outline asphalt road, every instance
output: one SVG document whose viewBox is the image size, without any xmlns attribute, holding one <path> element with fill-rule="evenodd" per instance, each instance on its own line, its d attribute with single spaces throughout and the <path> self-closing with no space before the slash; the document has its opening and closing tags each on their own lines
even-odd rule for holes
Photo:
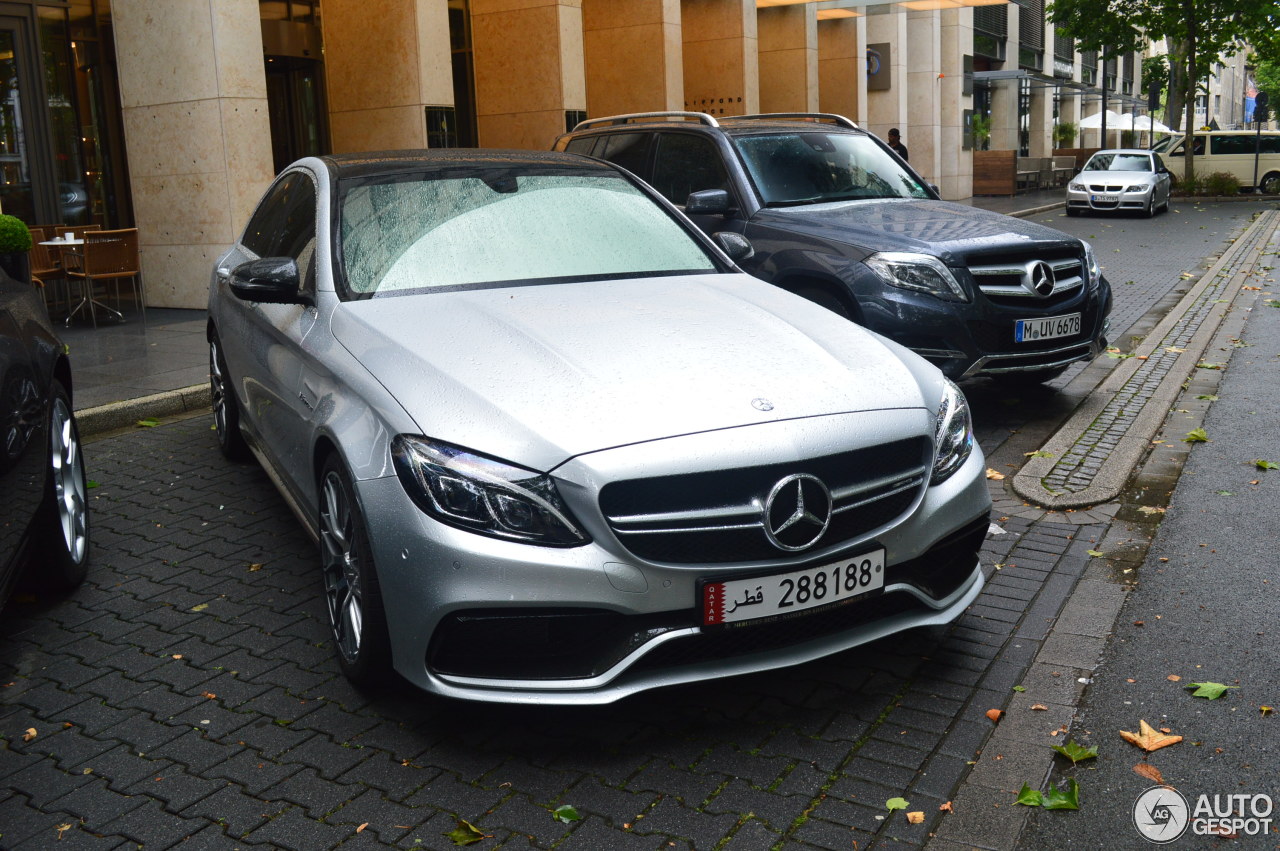
<svg viewBox="0 0 1280 851">
<path fill-rule="evenodd" d="M 1042 522 L 1009 521 L 983 552 L 985 565 L 1017 555 L 1024 568 L 1000 572 L 971 611 L 949 629 L 922 630 L 793 670 L 649 693 L 610 707 L 583 710 L 475 706 L 434 699 L 403 688 L 365 695 L 345 684 L 331 656 L 313 548 L 258 466 L 222 460 L 205 416 L 106 438 L 86 448 L 90 474 L 95 481 L 93 566 L 86 586 L 66 599 L 17 598 L 0 619 L 0 842 L 5 849 L 61 847 L 362 847 L 454 847 L 443 835 L 466 818 L 486 835 L 477 848 L 827 848 L 919 846 L 927 840 L 991 729 L 984 712 L 1005 700 L 1045 636 L 1015 629 L 1031 613 L 1056 612 L 1106 525 L 1050 516 Z M 1039 218 L 1093 240 L 1117 292 L 1116 328 L 1123 334 L 1183 283 L 1257 207 L 1244 202 L 1182 209 L 1154 220 Z M 1045 389 L 1016 394 L 986 380 L 969 382 L 984 450 L 1011 464 L 1071 409 L 1071 397 Z M 884 809 L 885 800 L 901 795 L 928 817 L 918 826 Z M 552 818 L 551 810 L 567 802 L 585 817 L 567 825 Z"/>
</svg>

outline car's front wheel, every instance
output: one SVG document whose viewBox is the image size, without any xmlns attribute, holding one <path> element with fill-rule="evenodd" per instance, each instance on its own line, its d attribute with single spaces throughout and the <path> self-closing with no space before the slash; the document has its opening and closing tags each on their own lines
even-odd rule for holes
<svg viewBox="0 0 1280 851">
<path fill-rule="evenodd" d="M 249 450 L 239 427 L 240 412 L 230 380 L 217 333 L 211 331 L 209 339 L 209 365 L 211 401 L 214 418 L 214 425 L 220 449 L 224 456 L 232 460 L 241 460 L 248 456 Z"/>
<path fill-rule="evenodd" d="M 345 675 L 354 683 L 369 685 L 385 681 L 391 672 L 390 645 L 382 597 L 365 524 L 350 477 L 338 456 L 330 455 L 323 465 L 320 476 L 320 507 L 319 516 L 322 569 L 328 616 L 339 663 Z"/>
<path fill-rule="evenodd" d="M 86 576 L 89 559 L 89 526 L 86 473 L 77 426 L 66 389 L 55 379 L 51 394 L 47 464 L 49 474 L 38 523 L 41 562 L 33 566 L 32 579 L 37 586 L 55 591 L 66 591 L 78 586 Z"/>
<path fill-rule="evenodd" d="M 1264 176 L 1258 185 L 1264 194 L 1280 194 L 1280 172 L 1271 172 Z"/>
</svg>

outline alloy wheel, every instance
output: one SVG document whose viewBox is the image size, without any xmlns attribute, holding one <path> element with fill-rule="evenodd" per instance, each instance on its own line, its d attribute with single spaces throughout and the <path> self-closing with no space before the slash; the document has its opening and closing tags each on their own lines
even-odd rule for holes
<svg viewBox="0 0 1280 851">
<path fill-rule="evenodd" d="M 217 340 L 210 340 L 209 365 L 211 398 L 216 430 L 221 438 L 227 431 L 226 393 L 225 380 L 221 367 Z"/>
<path fill-rule="evenodd" d="M 82 454 L 72 414 L 64 399 L 55 397 L 52 411 L 50 460 L 53 486 L 59 524 L 68 555 L 74 563 L 79 564 L 84 560 L 88 546 L 87 523 L 87 488 Z"/>
<path fill-rule="evenodd" d="M 354 518 L 344 483 L 336 471 L 330 470 L 323 480 L 320 519 L 321 527 L 322 565 L 330 624 L 339 652 L 348 663 L 354 663 L 360 655 L 364 611 L 361 555 L 356 547 Z"/>
</svg>

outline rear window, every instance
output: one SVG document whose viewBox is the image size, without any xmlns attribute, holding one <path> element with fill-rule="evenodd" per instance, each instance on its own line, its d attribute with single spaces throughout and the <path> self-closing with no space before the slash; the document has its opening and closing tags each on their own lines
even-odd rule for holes
<svg viewBox="0 0 1280 851">
<path fill-rule="evenodd" d="M 716 260 L 674 217 L 620 174 L 555 170 L 533 174 L 497 168 L 448 174 L 413 173 L 344 181 L 340 195 L 340 262 L 345 275 L 345 297 L 362 298 L 489 284 L 546 282 L 718 271 Z"/>
</svg>

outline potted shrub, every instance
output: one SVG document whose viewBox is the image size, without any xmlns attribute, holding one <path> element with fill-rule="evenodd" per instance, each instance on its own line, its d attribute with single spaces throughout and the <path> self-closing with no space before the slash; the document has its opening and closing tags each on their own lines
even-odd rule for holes
<svg viewBox="0 0 1280 851">
<path fill-rule="evenodd" d="M 975 149 L 980 150 L 987 150 L 990 141 L 992 122 L 990 117 L 985 115 L 977 114 L 971 118 L 971 127 Z"/>
<path fill-rule="evenodd" d="M 0 214 L 0 270 L 16 281 L 30 283 L 30 271 L 29 252 L 32 246 L 32 239 L 26 224 L 12 215 Z"/>
<path fill-rule="evenodd" d="M 1061 122 L 1054 125 L 1052 132 L 1054 144 L 1056 148 L 1071 148 L 1074 142 L 1077 134 L 1077 125 L 1071 122 Z"/>
</svg>

